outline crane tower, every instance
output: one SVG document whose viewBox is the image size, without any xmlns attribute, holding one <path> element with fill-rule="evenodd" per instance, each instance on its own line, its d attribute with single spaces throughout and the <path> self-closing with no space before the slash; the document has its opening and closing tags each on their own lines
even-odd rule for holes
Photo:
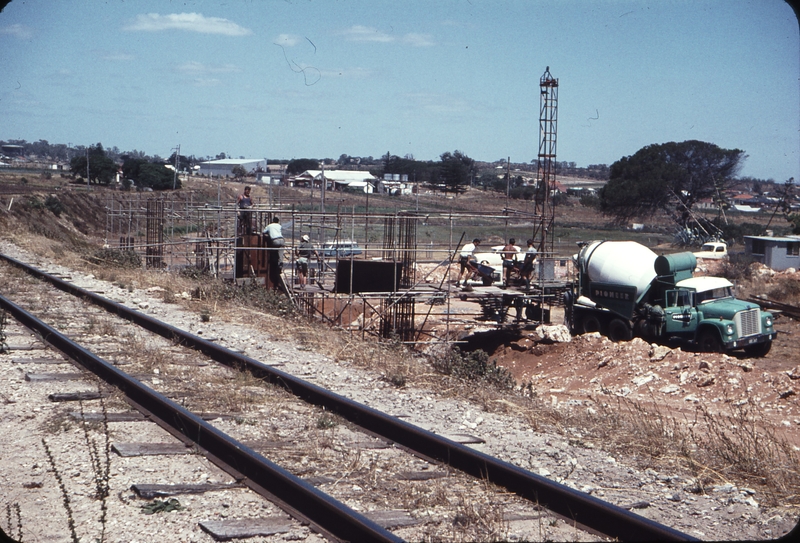
<svg viewBox="0 0 800 543">
<path fill-rule="evenodd" d="M 558 79 L 552 78 L 548 66 L 540 79 L 539 147 L 537 177 L 537 189 L 535 195 L 535 214 L 539 220 L 534 223 L 533 239 L 538 241 L 538 251 L 543 256 L 552 257 L 553 251 L 555 205 L 553 197 L 556 187 L 556 175 L 555 170 L 556 160 L 557 120 L 558 96 Z"/>
</svg>

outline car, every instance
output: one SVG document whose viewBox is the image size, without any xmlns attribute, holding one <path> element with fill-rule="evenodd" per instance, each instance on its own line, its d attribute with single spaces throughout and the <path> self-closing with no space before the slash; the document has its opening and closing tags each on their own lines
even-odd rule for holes
<svg viewBox="0 0 800 543">
<path fill-rule="evenodd" d="M 324 257 L 345 258 L 362 254 L 362 251 L 357 242 L 353 241 L 337 241 L 333 242 L 327 242 L 323 245 L 322 254 Z"/>
<path fill-rule="evenodd" d="M 727 249 L 727 244 L 724 242 L 708 242 L 703 244 L 699 251 L 693 253 L 696 258 L 709 259 L 713 259 L 718 260 L 727 258 L 728 254 Z"/>
</svg>

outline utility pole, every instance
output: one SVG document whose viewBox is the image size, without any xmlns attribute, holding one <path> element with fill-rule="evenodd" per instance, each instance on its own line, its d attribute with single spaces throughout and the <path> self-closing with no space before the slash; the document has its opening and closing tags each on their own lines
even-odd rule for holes
<svg viewBox="0 0 800 543">
<path fill-rule="evenodd" d="M 506 204 L 505 206 L 507 210 L 508 208 L 510 193 L 510 155 L 507 159 L 507 185 Z"/>
<path fill-rule="evenodd" d="M 179 143 L 176 149 L 175 162 L 175 167 L 173 179 L 173 190 L 177 189 L 176 188 L 176 184 L 179 164 L 180 149 L 180 145 Z"/>
<path fill-rule="evenodd" d="M 325 178 L 324 161 L 322 164 L 322 172 L 321 176 L 322 178 L 321 183 L 322 181 L 321 192 L 321 212 L 325 213 L 325 205 L 326 187 L 327 183 Z"/>
<path fill-rule="evenodd" d="M 87 190 L 90 190 L 90 178 L 89 157 L 89 148 L 87 147 L 86 151 L 87 171 Z"/>
</svg>

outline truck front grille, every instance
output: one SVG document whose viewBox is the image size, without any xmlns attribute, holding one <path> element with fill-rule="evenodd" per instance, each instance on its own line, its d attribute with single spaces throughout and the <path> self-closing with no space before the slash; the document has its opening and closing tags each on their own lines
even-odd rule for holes
<svg viewBox="0 0 800 543">
<path fill-rule="evenodd" d="M 745 337 L 760 334 L 761 332 L 761 324 L 760 309 L 757 308 L 738 312 L 734 317 L 734 321 L 739 332 L 739 337 Z"/>
</svg>

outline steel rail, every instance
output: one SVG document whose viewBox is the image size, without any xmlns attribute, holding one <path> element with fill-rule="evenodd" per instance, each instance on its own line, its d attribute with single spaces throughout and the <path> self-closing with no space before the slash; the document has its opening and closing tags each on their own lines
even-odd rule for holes
<svg viewBox="0 0 800 543">
<path fill-rule="evenodd" d="M 251 488 L 269 499 L 277 498 L 282 506 L 292 515 L 310 523 L 323 533 L 342 541 L 402 542 L 403 540 L 362 515 L 317 489 L 211 425 L 198 416 L 153 390 L 82 347 L 1 295 L 0 306 L 26 327 L 40 334 L 45 342 L 51 345 L 109 384 L 120 389 L 132 404 L 144 410 L 147 416 L 178 437 L 182 436 L 207 452 L 210 460 Z"/>
<path fill-rule="evenodd" d="M 322 407 L 337 414 L 368 431 L 422 455 L 503 487 L 574 522 L 611 537 L 629 541 L 697 541 L 694 537 L 528 471 L 509 463 L 470 448 L 332 392 L 251 358 L 231 351 L 216 344 L 78 287 L 1 253 L 0 257 L 38 278 L 48 281 L 61 290 L 92 301 L 106 310 L 164 337 L 200 351 L 219 363 L 252 373 L 255 377 L 267 380 L 282 387 L 308 402 Z"/>
</svg>

